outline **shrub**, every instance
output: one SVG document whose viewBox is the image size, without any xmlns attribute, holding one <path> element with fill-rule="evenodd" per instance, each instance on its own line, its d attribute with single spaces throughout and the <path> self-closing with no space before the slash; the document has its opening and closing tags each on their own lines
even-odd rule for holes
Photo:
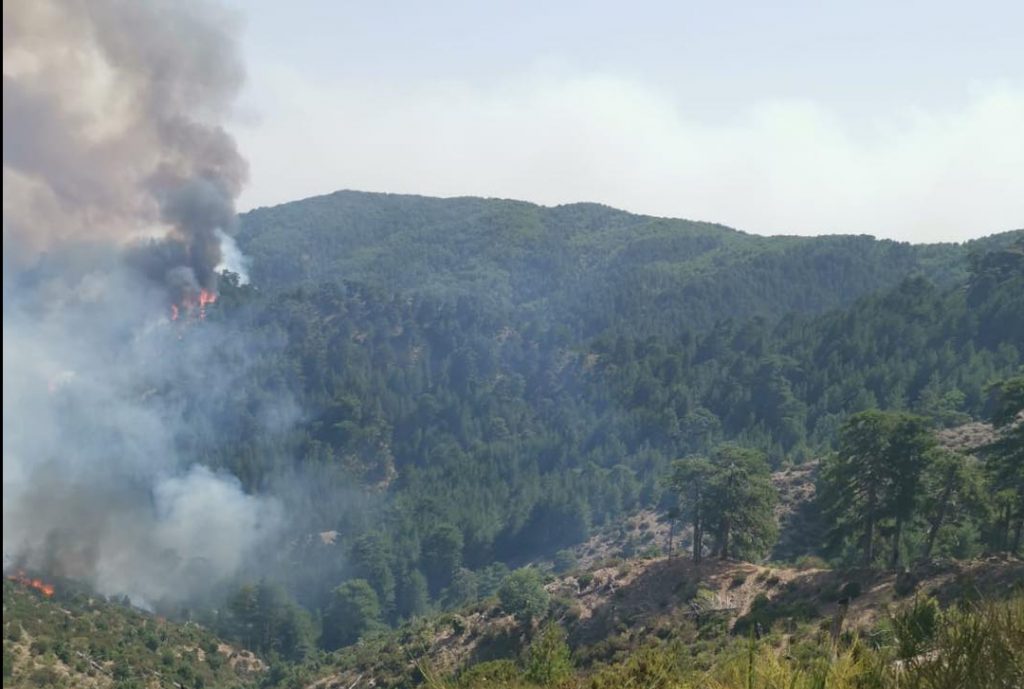
<svg viewBox="0 0 1024 689">
<path fill-rule="evenodd" d="M 736 620 L 732 630 L 736 634 L 745 634 L 750 630 L 760 628 L 765 632 L 769 631 L 774 623 L 779 620 L 808 621 L 813 620 L 818 614 L 817 608 L 812 602 L 805 600 L 796 600 L 786 601 L 769 599 L 764 593 L 758 595 L 752 603 L 750 611 L 745 615 Z"/>
<path fill-rule="evenodd" d="M 931 646 L 936 634 L 940 613 L 936 599 L 916 597 L 911 603 L 898 609 L 890 618 L 890 622 L 896 646 L 897 656 L 903 659 L 908 659 L 919 655 L 925 651 Z"/>
<path fill-rule="evenodd" d="M 841 598 L 844 598 L 852 600 L 860 596 L 862 592 L 862 586 L 860 582 L 856 581 L 850 581 L 842 586 L 839 593 Z"/>
<path fill-rule="evenodd" d="M 683 579 L 676 584 L 673 591 L 676 595 L 683 600 L 688 601 L 692 599 L 696 596 L 698 589 L 697 582 L 693 580 Z"/>
<path fill-rule="evenodd" d="M 944 687 L 1024 687 L 1024 598 L 1019 597 L 1011 601 L 999 603 L 989 602 L 966 606 L 964 610 L 949 610 L 942 614 L 936 628 L 933 646 L 936 653 L 918 660 L 912 667 L 911 680 L 901 686 Z"/>
<path fill-rule="evenodd" d="M 804 555 L 796 560 L 796 567 L 800 570 L 804 571 L 818 569 L 828 569 L 828 563 L 823 558 L 812 555 Z"/>
<path fill-rule="evenodd" d="M 38 687 L 51 687 L 58 686 L 61 679 L 60 673 L 53 667 L 46 666 L 37 668 L 31 672 L 28 679 L 31 684 Z"/>
<path fill-rule="evenodd" d="M 457 636 L 461 636 L 466 630 L 466 621 L 460 616 L 456 615 L 452 617 L 451 622 L 450 622 L 453 633 Z"/>
<path fill-rule="evenodd" d="M 515 571 L 507 577 L 499 589 L 498 593 L 502 608 L 505 612 L 513 614 L 518 621 L 528 623 L 545 612 L 548 606 L 549 596 L 543 585 L 543 581 L 539 572 L 535 568 L 525 567 Z"/>
<path fill-rule="evenodd" d="M 916 590 L 918 583 L 917 577 L 909 571 L 904 571 L 897 575 L 893 589 L 895 594 L 900 597 L 908 596 Z"/>
<path fill-rule="evenodd" d="M 571 549 L 564 549 L 556 552 L 554 559 L 554 570 L 559 573 L 569 572 L 576 567 L 578 563 L 577 557 L 575 551 Z"/>
<path fill-rule="evenodd" d="M 582 610 L 579 604 L 573 598 L 565 596 L 556 596 L 551 599 L 548 611 L 548 616 L 555 619 L 566 619 L 576 621 L 582 614 Z"/>
<path fill-rule="evenodd" d="M 553 686 L 568 679 L 572 673 L 571 653 L 566 640 L 566 634 L 560 625 L 548 622 L 540 631 L 527 648 L 524 661 L 525 675 L 528 680 L 543 686 Z"/>
<path fill-rule="evenodd" d="M 509 659 L 502 659 L 482 662 L 465 669 L 458 676 L 458 687 L 465 689 L 474 689 L 488 687 L 500 686 L 505 683 L 510 683 L 518 678 L 519 673 L 515 662 Z"/>
</svg>

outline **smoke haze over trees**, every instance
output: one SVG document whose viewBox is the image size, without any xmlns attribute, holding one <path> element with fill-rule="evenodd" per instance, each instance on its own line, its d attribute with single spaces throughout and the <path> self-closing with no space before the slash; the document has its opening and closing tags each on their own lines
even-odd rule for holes
<svg viewBox="0 0 1024 689">
<path fill-rule="evenodd" d="M 4 6 L 4 567 L 25 567 L 162 610 L 182 605 L 235 641 L 298 663 L 318 644 L 330 652 L 402 621 L 494 596 L 521 621 L 543 618 L 551 603 L 535 561 L 553 558 L 572 568 L 572 548 L 639 509 L 678 514 L 693 527 L 694 554 L 760 560 L 771 555 L 778 533 L 772 471 L 821 462 L 818 523 L 830 539 L 801 543 L 802 553 L 873 566 L 932 556 L 972 556 L 986 549 L 1019 553 L 1024 525 L 1020 408 L 1024 334 L 1024 235 L 1019 229 L 961 245 L 911 245 L 858 237 L 759 237 L 713 224 L 639 216 L 588 203 L 549 208 L 495 199 L 442 199 L 343 192 L 235 216 L 234 201 L 246 179 L 246 164 L 222 125 L 242 81 L 231 16 L 206 3 L 46 2 Z M 934 430 L 991 417 L 995 439 L 971 457 L 935 448 Z M 550 627 L 534 651 L 565 662 L 562 638 Z"/>
<path fill-rule="evenodd" d="M 234 201 L 246 177 L 246 164 L 220 124 L 244 77 L 231 31 L 232 19 L 206 3 L 67 2 L 58 0 L 4 4 L 4 562 L 91 581 L 103 593 L 131 595 L 140 605 L 206 593 L 211 583 L 235 573 L 254 547 L 279 526 L 277 503 L 244 493 L 235 477 L 200 464 L 198 429 L 188 417 L 202 418 L 203 406 L 228 394 L 245 368 L 249 346 L 223 330 L 169 325 L 170 306 L 193 321 L 216 296 L 216 272 L 235 222 Z"/>
</svg>

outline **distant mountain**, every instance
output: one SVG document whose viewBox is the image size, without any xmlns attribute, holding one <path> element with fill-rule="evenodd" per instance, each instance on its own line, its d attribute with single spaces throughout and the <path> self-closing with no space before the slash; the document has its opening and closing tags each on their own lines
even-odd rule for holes
<svg viewBox="0 0 1024 689">
<path fill-rule="evenodd" d="M 894 286 L 909 276 L 921 275 L 942 287 L 964 279 L 970 253 L 1007 246 L 1024 231 L 1009 232 L 962 244 L 913 245 L 865 236 L 764 237 L 709 223 L 636 215 L 597 204 L 584 203 L 547 207 L 519 201 L 465 197 L 446 199 L 404 195 L 342 191 L 242 214 L 238 242 L 253 261 L 253 278 L 264 290 L 350 280 L 399 292 L 486 300 L 492 308 L 566 325 L 579 335 L 593 335 L 621 321 L 644 332 L 675 332 L 679 325 L 701 328 L 727 317 L 741 319 L 755 315 L 772 320 L 790 312 L 817 313 L 845 305 L 862 295 Z"/>
</svg>

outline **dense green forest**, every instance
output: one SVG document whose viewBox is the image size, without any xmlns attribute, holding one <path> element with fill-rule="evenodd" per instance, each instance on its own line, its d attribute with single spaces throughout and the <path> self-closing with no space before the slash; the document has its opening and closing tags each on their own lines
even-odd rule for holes
<svg viewBox="0 0 1024 689">
<path fill-rule="evenodd" d="M 761 317 L 771 321 L 790 313 L 816 313 L 846 305 L 858 297 L 896 285 L 908 276 L 921 275 L 942 288 L 957 284 L 966 277 L 968 253 L 1007 247 L 1016 233 L 1005 233 L 962 244 L 913 245 L 861 236 L 763 237 L 708 223 L 636 215 L 595 204 L 573 204 L 549 208 L 519 201 L 472 198 L 448 199 L 341 191 L 243 214 L 237 243 L 252 260 L 252 280 L 263 289 L 283 289 L 349 281 L 398 293 L 454 299 L 471 296 L 499 318 L 519 326 L 563 326 L 576 338 L 594 337 L 608 329 L 631 330 L 639 334 L 676 334 L 682 329 L 701 330 L 724 318 Z"/>
<path fill-rule="evenodd" d="M 759 237 L 710 224 L 642 217 L 591 204 L 546 208 L 518 202 L 476 199 L 446 200 L 346 192 L 245 214 L 238 241 L 251 259 L 251 282 L 225 273 L 217 303 L 167 329 L 164 355 L 202 364 L 187 374 L 224 381 L 228 395 L 182 396 L 173 385 L 147 392 L 171 400 L 187 419 L 177 443 L 183 455 L 234 474 L 246 490 L 279 499 L 288 528 L 236 580 L 217 584 L 186 609 L 154 603 L 162 614 L 199 621 L 232 643 L 257 652 L 275 668 L 261 683 L 301 686 L 329 659 L 343 666 L 397 635 L 446 623 L 439 613 L 477 608 L 511 616 L 528 643 L 518 665 L 504 657 L 458 681 L 464 687 L 496 670 L 507 686 L 565 684 L 573 673 L 560 626 L 576 603 L 550 594 L 552 571 L 571 574 L 577 595 L 593 584 L 593 574 L 576 570 L 576 548 L 593 536 L 620 533 L 629 515 L 656 514 L 695 563 L 785 561 L 871 572 L 939 559 L 1021 552 L 1023 524 L 1024 230 L 962 244 L 917 246 L 862 237 Z M 195 641 L 215 662 L 192 676 L 162 646 L 164 636 L 133 652 L 149 674 L 174 670 L 196 685 L 225 678 L 209 637 Z M 736 634 L 780 616 L 806 624 L 815 617 L 804 600 L 776 604 L 765 598 L 735 624 Z M 939 442 L 940 430 L 984 419 L 984 442 L 964 453 Z M 798 470 L 816 497 L 785 506 L 776 479 Z M 657 558 L 666 547 L 647 532 L 618 554 Z M 721 628 L 706 640 L 708 657 L 718 658 L 731 643 Z M 607 686 L 634 672 L 637 659 L 607 668 Z M 702 591 L 676 583 L 671 595 L 699 607 Z M 779 510 L 800 509 L 799 533 L 786 533 Z M 616 644 L 610 638 L 585 645 L 597 657 Z M 763 570 L 757 584 L 770 589 L 779 578 Z M 800 595 L 837 598 L 819 585 Z M 676 662 L 653 654 L 651 664 Z"/>
<path fill-rule="evenodd" d="M 842 444 L 842 430 L 853 414 L 876 408 L 911 414 L 925 429 L 949 426 L 995 413 L 993 385 L 1020 372 L 1024 354 L 1024 246 L 1019 231 L 963 245 L 914 246 L 859 237 L 766 239 L 707 224 L 639 217 L 593 205 L 546 208 L 515 202 L 341 193 L 244 215 L 238 241 L 253 260 L 251 285 L 229 276 L 203 327 L 224 327 L 249 344 L 244 379 L 221 409 L 197 402 L 188 443 L 193 454 L 240 477 L 247 490 L 282 495 L 292 522 L 288 545 L 269 559 L 286 628 L 323 630 L 319 643 L 331 648 L 355 641 L 360 631 L 494 594 L 512 567 L 565 550 L 636 509 L 686 510 L 669 478 L 675 460 L 693 455 L 720 456 L 725 442 L 763 458 L 742 479 L 817 460 Z M 965 556 L 1012 541 L 1023 511 L 1013 505 L 948 516 L 932 535 L 924 513 L 900 516 L 900 535 L 893 536 L 889 513 L 877 525 L 889 549 Z M 852 563 L 861 561 L 860 532 L 821 524 L 822 543 L 803 543 L 804 551 Z M 737 532 L 723 553 L 757 558 L 771 552 L 775 531 Z M 236 611 L 253 610 L 251 587 L 232 594 Z M 238 615 L 222 615 L 221 628 L 241 635 Z M 340 636 L 330 630 L 343 619 L 362 620 Z M 228 362 L 236 351 L 213 356 L 213 364 Z M 245 641 L 265 651 L 270 637 Z M 293 630 L 288 654 L 303 646 Z M 882 565 L 892 553 L 869 555 Z"/>
</svg>

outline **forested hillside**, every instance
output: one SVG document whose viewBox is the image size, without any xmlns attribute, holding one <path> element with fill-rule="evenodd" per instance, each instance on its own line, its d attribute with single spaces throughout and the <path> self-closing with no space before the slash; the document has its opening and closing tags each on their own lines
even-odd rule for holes
<svg viewBox="0 0 1024 689">
<path fill-rule="evenodd" d="M 620 4 L 567 12 L 520 2 L 486 13 L 469 4 L 253 3 L 218 0 L 11 0 L 4 3 L 4 166 L 3 683 L 21 689 L 1024 689 L 1024 226 L 1020 201 L 1024 92 L 1003 77 L 1021 51 L 1008 16 L 966 6 L 800 8 Z M 364 192 L 328 186 L 437 193 L 513 194 L 522 199 Z"/>
<path fill-rule="evenodd" d="M 673 460 L 735 443 L 762 454 L 766 471 L 811 460 L 836 447 L 841 426 L 854 413 L 873 408 L 913 412 L 937 428 L 987 416 L 993 409 L 989 386 L 1020 371 L 1024 334 L 1024 255 L 1018 231 L 965 245 L 911 246 L 865 238 L 761 238 L 710 225 L 636 217 L 599 206 L 543 207 L 503 201 L 429 199 L 343 193 L 247 214 L 239 238 L 253 259 L 251 286 L 227 280 L 203 327 L 226 326 L 254 347 L 232 404 L 216 411 L 198 404 L 187 441 L 205 461 L 230 469 L 248 489 L 282 496 L 292 520 L 287 555 L 270 558 L 290 594 L 315 615 L 330 618 L 342 582 L 364 582 L 373 596 L 374 621 L 391 624 L 433 607 L 456 605 L 496 591 L 508 568 L 580 543 L 595 530 L 643 507 L 672 509 L 678 498 L 667 482 Z M 936 553 L 977 553 L 996 537 L 979 516 L 956 538 L 939 538 Z M 836 542 L 813 544 L 808 551 L 858 558 Z M 345 601 L 366 592 L 349 587 Z M 770 541 L 746 554 L 765 554 Z M 928 529 L 915 524 L 911 539 Z"/>
<path fill-rule="evenodd" d="M 516 202 L 473 199 L 444 200 L 343 192 L 244 215 L 238 241 L 251 260 L 251 283 L 225 274 L 217 301 L 157 332 L 161 356 L 192 363 L 171 368 L 230 390 L 207 399 L 170 380 L 138 392 L 141 404 L 160 397 L 185 418 L 175 443 L 182 455 L 237 476 L 245 491 L 274 497 L 286 517 L 283 528 L 240 578 L 213 586 L 185 609 L 151 601 L 160 612 L 193 619 L 283 668 L 297 662 L 312 677 L 322 656 L 400 625 L 498 598 L 530 638 L 535 621 L 569 613 L 547 597 L 536 564 L 572 571 L 581 544 L 592 538 L 622 544 L 615 556 L 659 558 L 673 544 L 694 559 L 763 561 L 769 554 L 819 565 L 885 567 L 937 558 L 1020 552 L 1024 520 L 1019 408 L 1024 357 L 1024 230 L 959 245 L 915 246 L 860 237 L 758 237 L 715 225 L 635 216 L 592 204 L 547 208 Z M 939 443 L 937 430 L 984 419 L 986 441 L 957 452 Z M 641 513 L 665 525 L 670 537 L 624 531 L 625 518 Z M 202 677 L 223 676 L 220 666 L 203 669 Z"/>
<path fill-rule="evenodd" d="M 759 316 L 771 320 L 791 312 L 814 313 L 841 306 L 862 295 L 893 286 L 909 276 L 920 275 L 944 288 L 965 278 L 969 252 L 1007 246 L 1013 239 L 1012 232 L 960 245 L 911 245 L 864 236 L 764 237 L 709 223 L 635 215 L 596 204 L 574 204 L 549 208 L 518 201 L 472 198 L 447 199 L 344 191 L 243 214 L 238 243 L 253 260 L 253 279 L 266 290 L 347 280 L 402 293 L 447 298 L 472 297 L 483 302 L 482 306 L 520 324 L 561 324 L 580 337 L 592 336 L 610 327 L 633 329 L 643 333 L 677 333 L 680 327 L 703 329 L 721 318 Z"/>
</svg>

